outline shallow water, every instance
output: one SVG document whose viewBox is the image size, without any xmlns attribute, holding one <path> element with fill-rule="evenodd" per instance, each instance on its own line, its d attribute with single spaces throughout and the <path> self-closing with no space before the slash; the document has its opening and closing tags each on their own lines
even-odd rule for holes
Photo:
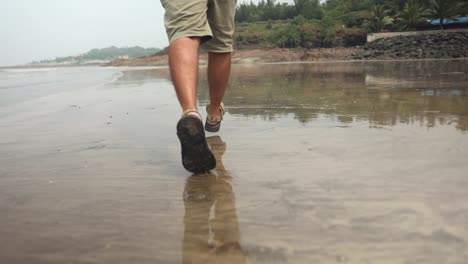
<svg viewBox="0 0 468 264">
<path fill-rule="evenodd" d="M 468 250 L 468 60 L 455 61 L 349 62 L 294 64 L 234 65 L 231 86 L 224 100 L 228 110 L 220 133 L 207 135 L 219 165 L 211 174 L 191 175 L 180 166 L 179 144 L 175 135 L 175 124 L 180 113 L 166 69 L 120 69 L 98 68 L 58 69 L 53 72 L 11 73 L 0 72 L 1 97 L 14 99 L 0 102 L 0 263 L 358 263 L 466 263 Z M 208 99 L 205 76 L 201 73 L 198 99 L 202 110 Z M 36 90 L 37 80 L 47 83 L 42 94 Z"/>
</svg>

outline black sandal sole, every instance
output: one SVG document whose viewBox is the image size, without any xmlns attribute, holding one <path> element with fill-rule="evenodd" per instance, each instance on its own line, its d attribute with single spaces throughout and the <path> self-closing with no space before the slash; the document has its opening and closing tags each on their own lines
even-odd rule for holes
<svg viewBox="0 0 468 264">
<path fill-rule="evenodd" d="M 220 130 L 221 122 L 221 121 L 213 125 L 208 123 L 208 117 L 205 122 L 205 130 L 209 132 L 218 132 Z"/>
<path fill-rule="evenodd" d="M 222 107 L 220 107 L 221 116 L 221 120 L 216 123 L 217 124 L 209 124 L 208 122 L 209 118 L 207 116 L 205 123 L 205 130 L 209 132 L 217 132 L 220 130 L 221 122 L 225 114 L 225 110 L 223 105 Z M 206 107 L 206 111 L 208 114 L 208 104 Z"/>
<path fill-rule="evenodd" d="M 193 173 L 197 173 L 206 172 L 215 168 L 216 166 L 216 160 L 209 147 L 206 140 L 202 121 L 196 117 L 188 115 L 180 119 L 177 125 L 177 135 L 181 143 L 182 163 L 186 170 Z"/>
</svg>

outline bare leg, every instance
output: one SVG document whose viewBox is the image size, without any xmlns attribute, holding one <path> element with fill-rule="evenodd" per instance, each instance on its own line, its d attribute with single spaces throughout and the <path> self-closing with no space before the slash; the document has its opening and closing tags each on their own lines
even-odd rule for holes
<svg viewBox="0 0 468 264">
<path fill-rule="evenodd" d="M 198 53 L 200 45 L 200 38 L 180 38 L 171 43 L 169 54 L 169 62 L 172 79 L 177 95 L 180 104 L 184 112 L 188 110 L 197 110 L 197 105 L 196 101 L 198 74 Z M 193 173 L 206 172 L 216 167 L 216 161 L 206 141 L 203 125 L 200 115 L 196 112 L 190 112 L 189 115 L 183 115 L 177 123 L 177 135 L 180 141 L 181 145 L 182 163 L 185 169 Z"/>
<path fill-rule="evenodd" d="M 170 46 L 169 57 L 169 62 L 171 75 L 178 99 L 183 111 L 190 109 L 197 109 L 196 99 L 198 75 L 198 63 L 200 42 L 200 38 L 187 38 L 178 39 L 172 42 Z"/>
<path fill-rule="evenodd" d="M 210 52 L 208 60 L 208 80 L 210 95 L 210 105 L 208 109 L 208 113 L 212 116 L 220 116 L 219 107 L 223 99 L 228 83 L 230 74 L 231 64 L 231 53 L 214 53 Z"/>
</svg>

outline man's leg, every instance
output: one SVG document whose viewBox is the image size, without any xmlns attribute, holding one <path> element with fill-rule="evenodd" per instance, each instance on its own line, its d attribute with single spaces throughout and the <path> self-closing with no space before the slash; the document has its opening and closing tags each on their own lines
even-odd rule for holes
<svg viewBox="0 0 468 264">
<path fill-rule="evenodd" d="M 221 117 L 221 114 L 219 108 L 224 96 L 228 83 L 230 74 L 231 66 L 231 52 L 222 53 L 218 53 L 210 52 L 208 60 L 208 80 L 210 96 L 210 104 L 208 108 L 208 115 L 216 117 Z M 207 120 L 208 123 L 211 120 Z"/>
<path fill-rule="evenodd" d="M 206 141 L 203 125 L 200 116 L 196 111 L 197 107 L 196 101 L 198 73 L 198 53 L 200 45 L 200 38 L 192 37 L 184 37 L 173 41 L 170 46 L 169 57 L 170 71 L 179 102 L 183 110 L 184 114 L 177 124 L 177 134 L 181 143 L 182 163 L 185 169 L 194 173 L 204 172 L 213 169 L 216 165 L 216 161 Z"/>
<path fill-rule="evenodd" d="M 197 92 L 199 47 L 201 42 L 200 38 L 194 37 L 185 37 L 173 41 L 170 46 L 169 57 L 169 62 L 171 75 L 178 99 L 184 113 L 187 109 L 197 109 L 197 100 L 196 96 Z"/>
<path fill-rule="evenodd" d="M 234 22 L 236 6 L 236 0 L 212 0 L 207 12 L 207 15 L 213 35 L 213 39 L 209 41 L 205 44 L 205 48 L 209 51 L 208 68 L 208 78 L 210 93 L 210 104 L 208 107 L 208 117 L 205 125 L 205 129 L 210 132 L 217 132 L 220 128 L 220 122 L 222 118 L 222 114 L 220 111 L 220 104 L 222 103 L 229 79 L 231 66 L 231 54 L 233 47 Z"/>
<path fill-rule="evenodd" d="M 181 144 L 182 163 L 185 169 L 194 173 L 205 172 L 216 167 L 216 161 L 206 141 L 204 130 L 203 123 L 197 111 L 197 98 L 198 66 L 198 53 L 202 39 L 207 39 L 212 37 L 212 31 L 206 16 L 208 0 L 161 0 L 162 5 L 165 9 L 164 22 L 169 40 L 170 44 L 169 57 L 169 64 L 172 79 L 178 99 L 183 111 L 183 114 L 177 123 L 177 135 Z"/>
</svg>

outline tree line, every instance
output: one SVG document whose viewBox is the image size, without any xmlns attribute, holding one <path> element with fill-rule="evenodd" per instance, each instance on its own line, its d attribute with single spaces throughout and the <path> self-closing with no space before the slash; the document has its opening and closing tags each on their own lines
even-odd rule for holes
<svg viewBox="0 0 468 264">
<path fill-rule="evenodd" d="M 391 30 L 410 30 L 429 19 L 438 19 L 440 22 L 440 27 L 444 27 L 444 19 L 452 18 L 468 14 L 468 2 L 464 0 L 353 0 L 328 0 L 321 4 L 319 0 L 294 0 L 292 4 L 275 2 L 275 0 L 263 0 L 256 4 L 252 2 L 240 4 L 237 8 L 235 19 L 237 23 L 246 23 L 263 21 L 286 20 L 301 16 L 306 19 L 319 20 L 328 17 L 341 24 L 347 27 L 355 27 L 364 28 L 372 32 L 378 32 L 386 29 Z"/>
<path fill-rule="evenodd" d="M 137 46 L 133 47 L 118 47 L 112 46 L 110 47 L 98 49 L 99 48 L 93 49 L 81 55 L 76 56 L 56 57 L 55 59 L 38 61 L 33 62 L 33 64 L 42 63 L 54 63 L 71 62 L 75 62 L 79 63 L 84 61 L 97 60 L 112 60 L 122 56 L 128 56 L 128 58 L 135 58 L 149 56 L 154 55 L 161 50 L 157 48 L 145 48 Z"/>
<path fill-rule="evenodd" d="M 439 27 L 443 28 L 447 18 L 454 18 L 468 14 L 468 1 L 464 0 L 334 0 L 328 0 L 322 3 L 318 0 L 294 0 L 292 4 L 284 3 L 279 3 L 274 0 L 263 0 L 258 3 L 243 3 L 238 6 L 235 20 L 237 24 L 236 29 L 235 42 L 238 48 L 256 46 L 262 47 L 301 48 L 312 48 L 362 45 L 366 43 L 367 32 L 395 31 L 409 30 Z M 439 20 L 439 26 L 435 26 L 427 21 L 431 19 Z"/>
</svg>

